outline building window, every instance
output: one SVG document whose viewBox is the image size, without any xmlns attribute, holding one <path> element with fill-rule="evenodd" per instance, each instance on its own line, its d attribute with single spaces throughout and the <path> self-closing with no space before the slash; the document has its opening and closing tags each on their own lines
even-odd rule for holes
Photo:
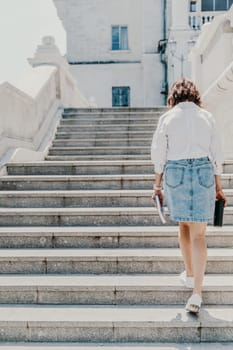
<svg viewBox="0 0 233 350">
<path fill-rule="evenodd" d="M 202 11 L 214 11 L 214 0 L 202 0 Z"/>
<path fill-rule="evenodd" d="M 130 87 L 125 87 L 125 86 L 123 87 L 112 87 L 112 107 L 117 107 L 130 106 Z"/>
<path fill-rule="evenodd" d="M 233 0 L 202 0 L 202 11 L 225 11 L 229 9 L 233 3 Z"/>
<path fill-rule="evenodd" d="M 197 10 L 197 2 L 192 0 L 190 2 L 190 12 L 196 12 Z"/>
<path fill-rule="evenodd" d="M 126 26 L 112 26 L 112 50 L 128 50 L 128 27 Z"/>
<path fill-rule="evenodd" d="M 227 10 L 227 0 L 215 0 L 215 11 L 223 11 Z"/>
</svg>

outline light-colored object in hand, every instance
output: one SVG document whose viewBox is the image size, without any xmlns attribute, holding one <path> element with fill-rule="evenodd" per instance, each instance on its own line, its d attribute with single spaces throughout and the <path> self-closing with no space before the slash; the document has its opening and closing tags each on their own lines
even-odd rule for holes
<svg viewBox="0 0 233 350">
<path fill-rule="evenodd" d="M 158 195 L 155 195 L 155 201 L 159 216 L 162 223 L 165 224 L 166 222 L 166 220 L 163 213 L 163 207 L 161 205 L 160 200 Z"/>
</svg>

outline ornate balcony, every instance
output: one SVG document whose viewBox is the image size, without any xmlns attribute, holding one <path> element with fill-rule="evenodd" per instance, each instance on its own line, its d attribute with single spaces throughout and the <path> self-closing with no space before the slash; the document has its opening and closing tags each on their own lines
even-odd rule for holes
<svg viewBox="0 0 233 350">
<path fill-rule="evenodd" d="M 204 11 L 202 12 L 190 12 L 189 15 L 189 24 L 192 29 L 196 30 L 200 30 L 203 24 L 207 23 L 212 21 L 215 16 L 218 15 L 225 13 L 225 11 L 214 11 L 206 12 L 208 11 Z"/>
</svg>

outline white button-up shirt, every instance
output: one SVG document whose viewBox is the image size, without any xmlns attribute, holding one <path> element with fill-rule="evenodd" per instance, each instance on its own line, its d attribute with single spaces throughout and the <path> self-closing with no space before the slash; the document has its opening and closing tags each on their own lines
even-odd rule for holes
<svg viewBox="0 0 233 350">
<path fill-rule="evenodd" d="M 215 119 L 211 113 L 198 106 L 193 102 L 181 102 L 161 116 L 154 134 L 151 147 L 151 158 L 156 173 L 163 173 L 164 167 L 167 160 L 174 160 L 196 158 L 208 156 L 214 167 L 214 171 L 215 175 L 219 175 L 223 172 L 222 165 L 224 159 L 221 142 L 218 132 Z"/>
</svg>

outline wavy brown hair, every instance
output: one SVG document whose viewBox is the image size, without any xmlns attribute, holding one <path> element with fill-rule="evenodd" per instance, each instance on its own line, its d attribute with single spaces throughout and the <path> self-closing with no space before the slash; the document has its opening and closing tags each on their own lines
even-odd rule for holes
<svg viewBox="0 0 233 350">
<path fill-rule="evenodd" d="M 188 101 L 193 102 L 199 106 L 200 107 L 202 107 L 201 97 L 199 92 L 195 84 L 190 80 L 186 78 L 182 78 L 182 79 L 177 80 L 172 86 L 167 99 L 167 105 L 170 109 L 171 108 L 178 104 L 178 103 Z"/>
</svg>

